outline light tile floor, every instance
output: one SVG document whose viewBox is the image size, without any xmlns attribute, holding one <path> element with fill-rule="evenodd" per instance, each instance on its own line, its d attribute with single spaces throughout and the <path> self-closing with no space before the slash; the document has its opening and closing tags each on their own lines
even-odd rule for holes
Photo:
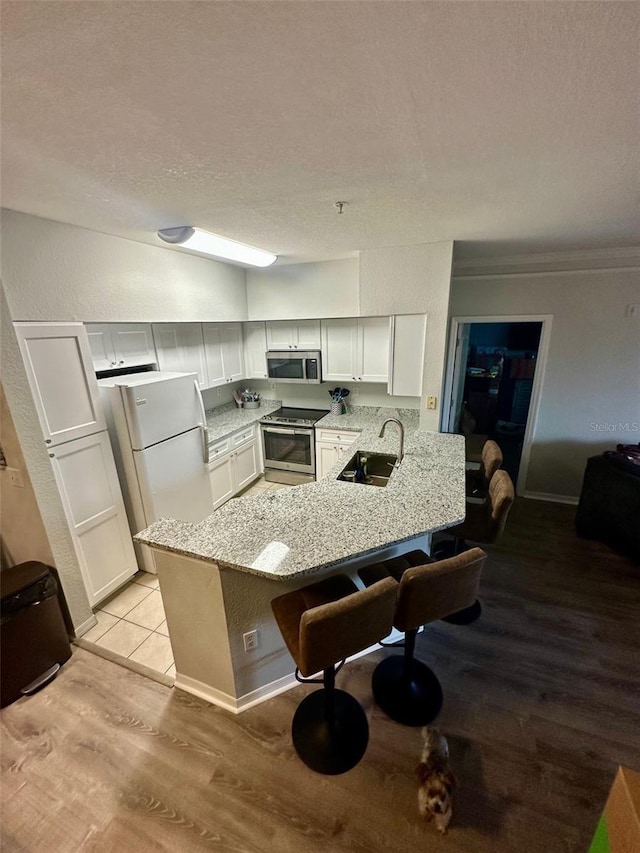
<svg viewBox="0 0 640 853">
<path fill-rule="evenodd" d="M 98 623 L 81 638 L 98 646 L 170 677 L 175 677 L 175 669 L 162 600 L 157 576 L 144 572 L 139 572 L 130 583 L 101 605 L 95 613 Z M 237 496 L 246 496 L 290 487 L 288 485 L 268 482 L 261 477 Z"/>
<path fill-rule="evenodd" d="M 140 571 L 129 584 L 101 605 L 100 609 L 94 613 L 99 623 L 81 638 L 132 661 L 142 664 L 159 673 L 174 677 L 175 670 L 171 645 L 168 634 L 165 615 L 157 576 Z"/>
</svg>

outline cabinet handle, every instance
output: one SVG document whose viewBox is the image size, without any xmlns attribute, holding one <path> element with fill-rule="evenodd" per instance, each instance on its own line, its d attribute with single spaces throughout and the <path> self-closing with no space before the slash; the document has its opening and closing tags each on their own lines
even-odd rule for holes
<svg viewBox="0 0 640 853">
<path fill-rule="evenodd" d="M 47 439 L 45 441 L 46 444 L 51 444 L 53 440 Z"/>
<path fill-rule="evenodd" d="M 115 361 L 111 361 L 110 364 L 112 366 L 116 366 L 117 364 L 118 363 L 114 360 Z"/>
<path fill-rule="evenodd" d="M 121 365 L 123 365 L 125 363 L 124 360 L 120 360 L 118 363 Z"/>
<path fill-rule="evenodd" d="M 352 378 L 353 381 L 357 381 L 356 377 L 354 375 Z"/>
<path fill-rule="evenodd" d="M 55 458 L 55 454 L 53 453 L 49 453 L 49 457 L 51 458 Z"/>
</svg>

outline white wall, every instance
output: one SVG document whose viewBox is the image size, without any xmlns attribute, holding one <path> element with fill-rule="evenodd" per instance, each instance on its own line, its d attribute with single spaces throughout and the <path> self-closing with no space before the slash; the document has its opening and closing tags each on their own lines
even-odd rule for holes
<svg viewBox="0 0 640 853">
<path fill-rule="evenodd" d="M 422 428 L 438 432 L 447 342 L 447 325 L 453 246 L 452 242 L 435 243 L 365 250 L 360 253 L 360 310 L 361 316 L 410 313 L 427 313 L 427 326 L 422 400 L 427 395 L 435 395 L 438 399 L 438 409 L 429 412 L 422 406 L 420 423 Z"/>
<path fill-rule="evenodd" d="M 616 442 L 637 443 L 640 439 L 640 318 L 624 318 L 625 308 L 629 303 L 640 303 L 640 270 L 623 269 L 458 278 L 453 280 L 450 316 L 495 316 L 553 314 L 549 354 L 526 486 L 526 491 L 570 497 L 579 497 L 587 457 L 615 448 Z M 636 424 L 637 432 L 625 431 L 618 424 Z M 593 428 L 599 424 L 606 425 L 606 432 Z"/>
<path fill-rule="evenodd" d="M 7 210 L 2 210 L 2 276 L 12 319 L 19 320 L 119 322 L 215 321 L 247 319 L 245 274 L 243 269 L 168 248 L 157 247 Z"/>
<path fill-rule="evenodd" d="M 358 258 L 344 259 L 312 263 L 285 265 L 262 270 L 246 270 L 248 314 L 250 319 L 296 319 L 359 316 L 359 303 Z"/>
</svg>

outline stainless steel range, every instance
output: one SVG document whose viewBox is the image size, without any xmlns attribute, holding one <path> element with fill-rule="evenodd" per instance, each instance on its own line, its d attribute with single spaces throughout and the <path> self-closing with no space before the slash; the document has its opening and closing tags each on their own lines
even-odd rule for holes
<svg viewBox="0 0 640 853">
<path fill-rule="evenodd" d="M 314 424 L 328 413 L 328 410 L 323 410 L 287 407 L 282 407 L 276 411 L 260 419 L 266 480 L 288 484 L 298 484 L 315 480 L 315 439 Z"/>
</svg>

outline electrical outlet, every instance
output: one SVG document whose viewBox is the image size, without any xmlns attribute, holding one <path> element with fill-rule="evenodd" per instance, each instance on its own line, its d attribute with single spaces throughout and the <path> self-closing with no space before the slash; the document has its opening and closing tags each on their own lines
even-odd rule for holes
<svg viewBox="0 0 640 853">
<path fill-rule="evenodd" d="M 217 396 L 221 396 L 222 392 L 222 390 L 221 388 L 217 388 L 216 390 L 216 394 Z"/>
<path fill-rule="evenodd" d="M 5 468 L 8 475 L 10 484 L 15 487 L 22 488 L 24 487 L 24 482 L 20 470 L 13 468 Z"/>
<path fill-rule="evenodd" d="M 276 384 L 274 383 L 270 383 L 270 389 L 272 390 L 276 390 Z"/>
<path fill-rule="evenodd" d="M 627 318 L 636 318 L 640 317 L 640 304 L 637 303 L 633 304 L 628 304 L 626 307 L 624 316 Z"/>
<path fill-rule="evenodd" d="M 357 387 L 353 389 L 351 393 L 353 397 L 358 397 L 359 395 L 359 390 Z"/>
<path fill-rule="evenodd" d="M 426 408 L 429 410 L 437 410 L 437 396 L 427 396 L 426 401 Z"/>
<path fill-rule="evenodd" d="M 253 630 L 243 634 L 243 639 L 245 653 L 257 649 L 259 645 L 258 634 L 258 630 Z"/>
</svg>

